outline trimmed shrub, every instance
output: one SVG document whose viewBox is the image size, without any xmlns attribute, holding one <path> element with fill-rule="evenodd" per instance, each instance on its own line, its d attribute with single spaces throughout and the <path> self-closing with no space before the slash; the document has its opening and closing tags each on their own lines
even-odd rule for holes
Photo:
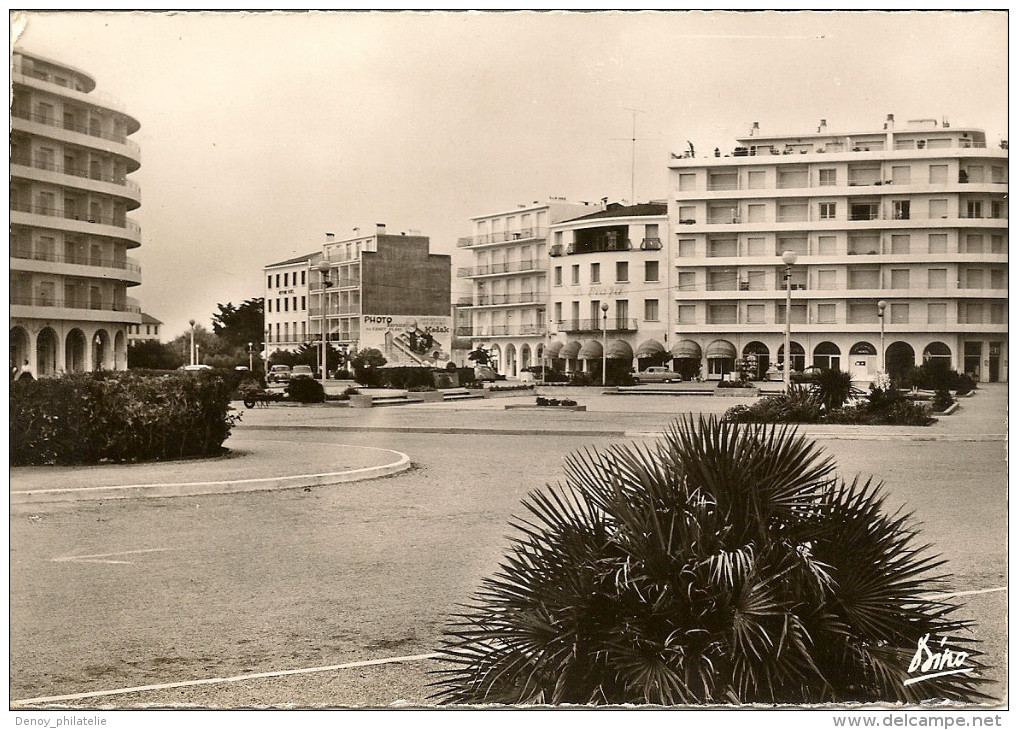
<svg viewBox="0 0 1018 730">
<path fill-rule="evenodd" d="M 943 389 L 937 391 L 932 402 L 932 407 L 934 411 L 943 412 L 947 410 L 954 402 L 949 390 Z"/>
<path fill-rule="evenodd" d="M 300 377 L 291 379 L 286 386 L 286 393 L 289 400 L 300 403 L 320 403 L 325 401 L 325 391 L 321 383 L 317 380 L 305 377 Z"/>
<path fill-rule="evenodd" d="M 835 474 L 836 464 L 816 443 L 787 428 L 739 426 L 701 417 L 676 422 L 658 443 L 579 451 L 566 458 L 565 483 L 531 493 L 523 505 L 529 514 L 512 522 L 519 532 L 499 568 L 446 630 L 435 694 L 445 704 L 795 704 L 873 702 L 916 704 L 933 698 L 969 703 L 987 699 L 978 640 L 965 635 L 972 622 L 957 617 L 958 604 L 929 594 L 947 590 L 951 579 L 938 571 L 943 562 L 923 545 L 911 515 L 887 512 L 882 485 L 872 479 L 847 481 Z M 953 649 L 966 651 L 965 666 L 974 672 L 929 674 L 922 683 L 909 683 L 909 664 L 923 636 L 950 637 Z"/>
<path fill-rule="evenodd" d="M 131 372 L 87 373 L 13 383 L 10 390 L 10 457 L 12 465 L 75 464 L 146 461 L 217 455 L 240 415 L 230 413 L 231 388 L 223 378 L 212 372 L 172 372 L 157 377 Z"/>
</svg>

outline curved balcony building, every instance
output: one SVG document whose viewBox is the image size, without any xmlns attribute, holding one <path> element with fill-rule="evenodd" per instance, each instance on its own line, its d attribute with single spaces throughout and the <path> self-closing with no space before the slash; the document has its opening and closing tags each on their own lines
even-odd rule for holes
<svg viewBox="0 0 1018 730">
<path fill-rule="evenodd" d="M 142 322 L 138 303 L 126 295 L 128 289 L 141 283 L 140 266 L 126 252 L 141 245 L 141 227 L 127 215 L 141 205 L 140 187 L 127 176 L 140 167 L 140 147 L 128 137 L 141 126 L 115 99 L 96 91 L 93 77 L 65 64 L 15 50 L 12 68 L 10 195 L 10 367 L 37 377 L 102 369 L 127 369 L 127 329 Z"/>
<path fill-rule="evenodd" d="M 783 361 L 785 317 L 791 317 L 791 364 L 795 370 L 811 365 L 841 368 L 863 382 L 883 368 L 892 375 L 934 359 L 986 382 L 1007 380 L 1008 155 L 1006 142 L 989 147 L 981 129 L 957 128 L 934 120 L 915 120 L 896 125 L 890 114 L 881 130 L 832 134 L 823 121 L 815 133 L 762 137 L 757 128 L 727 153 L 717 148 L 712 156 L 674 155 L 670 163 L 671 196 L 669 206 L 673 240 L 675 369 L 720 379 L 744 357 L 756 362 L 759 377 Z M 797 255 L 790 271 L 791 305 L 786 313 L 785 250 Z"/>
</svg>

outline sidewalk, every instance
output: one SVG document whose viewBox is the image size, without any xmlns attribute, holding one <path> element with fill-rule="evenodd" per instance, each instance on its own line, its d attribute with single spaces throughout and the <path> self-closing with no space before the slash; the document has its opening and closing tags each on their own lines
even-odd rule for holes
<svg viewBox="0 0 1018 730">
<path fill-rule="evenodd" d="M 754 403 L 754 398 L 699 396 L 605 395 L 603 388 L 569 388 L 539 387 L 520 396 L 444 403 L 419 404 L 367 409 L 342 409 L 314 406 L 299 408 L 271 407 L 245 410 L 237 432 L 268 429 L 370 432 L 460 433 L 519 435 L 566 434 L 628 437 L 662 433 L 675 418 L 685 414 L 722 414 L 733 405 Z M 970 397 L 961 398 L 959 410 L 928 427 L 807 425 L 797 427 L 801 433 L 832 438 L 883 440 L 901 439 L 922 440 L 1004 440 L 1006 436 L 1007 384 L 985 384 Z M 536 395 L 570 398 L 587 407 L 586 412 L 541 411 L 536 409 L 523 411 L 506 411 L 505 404 L 532 403 Z"/>
</svg>

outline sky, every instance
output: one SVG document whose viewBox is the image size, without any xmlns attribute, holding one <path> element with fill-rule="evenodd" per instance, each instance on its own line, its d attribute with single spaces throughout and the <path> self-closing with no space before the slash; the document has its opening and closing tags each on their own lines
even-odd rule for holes
<svg viewBox="0 0 1018 730">
<path fill-rule="evenodd" d="M 339 12 L 29 12 L 12 16 L 12 42 L 18 47 L 87 71 L 140 122 L 141 169 L 131 176 L 142 188 L 142 207 L 129 215 L 142 224 L 142 246 L 129 253 L 143 264 L 143 284 L 127 292 L 163 323 L 164 341 L 184 332 L 191 317 L 208 326 L 218 304 L 263 296 L 262 266 L 319 249 L 327 231 L 341 238 L 385 222 L 390 233 L 414 229 L 430 237 L 433 252 L 454 254 L 453 266 L 469 264 L 456 249 L 456 238 L 471 234 L 469 219 L 556 196 L 578 201 L 666 200 L 669 152 L 682 152 L 691 141 L 700 155 L 731 146 L 757 120 L 764 135 L 815 131 L 822 117 L 834 131 L 880 130 L 888 112 L 898 119 L 947 118 L 954 127 L 985 128 L 990 145 L 1007 138 L 1007 12 Z"/>
</svg>

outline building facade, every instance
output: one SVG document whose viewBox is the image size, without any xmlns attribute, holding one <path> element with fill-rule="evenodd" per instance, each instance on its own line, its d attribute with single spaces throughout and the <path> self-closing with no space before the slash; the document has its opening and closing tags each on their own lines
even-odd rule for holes
<svg viewBox="0 0 1018 730">
<path fill-rule="evenodd" d="M 128 137 L 140 128 L 139 122 L 108 96 L 94 93 L 95 81 L 87 72 L 17 50 L 12 56 L 10 203 L 10 366 L 39 378 L 69 372 L 127 368 L 127 328 L 141 323 L 140 306 L 125 293 L 142 282 L 140 267 L 126 252 L 141 245 L 140 226 L 126 214 L 141 205 L 140 187 L 126 176 L 140 168 L 140 148 Z"/>
<path fill-rule="evenodd" d="M 795 370 L 812 365 L 840 368 L 865 381 L 881 368 L 892 374 L 935 359 L 986 382 L 1007 380 L 1008 158 L 1006 143 L 989 146 L 982 130 L 957 128 L 929 119 L 896 125 L 891 114 L 880 131 L 832 134 L 823 121 L 815 134 L 761 136 L 757 128 L 726 155 L 716 149 L 713 157 L 674 156 L 670 163 L 669 215 L 674 239 L 674 368 L 718 379 L 736 367 L 737 359 L 752 357 L 759 377 L 784 361 L 785 317 L 791 317 L 791 365 Z M 786 312 L 786 272 L 790 276 L 791 308 Z M 794 253 L 794 263 L 786 268 L 781 257 L 786 250 Z"/>
<path fill-rule="evenodd" d="M 589 203 L 570 203 L 559 198 L 543 203 L 539 202 L 471 219 L 472 235 L 460 238 L 457 246 L 473 257 L 471 265 L 457 269 L 457 276 L 470 284 L 471 292 L 457 302 L 459 322 L 456 335 L 471 341 L 471 348 L 482 347 L 491 353 L 496 371 L 513 378 L 529 367 L 540 364 L 548 330 L 548 263 L 547 238 L 550 225 L 597 208 Z"/>
<path fill-rule="evenodd" d="M 329 233 L 321 250 L 265 267 L 266 285 L 266 354 L 279 350 L 293 350 L 301 345 L 321 342 L 323 331 L 328 341 L 350 352 L 366 348 L 380 349 L 390 365 L 444 365 L 451 360 L 453 329 L 451 299 L 451 256 L 430 253 L 430 238 L 417 234 L 387 235 L 385 225 L 378 224 L 374 233 L 339 240 Z"/>
<path fill-rule="evenodd" d="M 161 337 L 160 328 L 163 323 L 159 320 L 146 313 L 141 312 L 141 323 L 128 325 L 127 332 L 128 344 L 143 341 L 160 341 Z"/>
<path fill-rule="evenodd" d="M 644 368 L 669 347 L 672 292 L 667 205 L 664 201 L 632 205 L 609 204 L 605 209 L 552 225 L 549 230 L 549 293 L 550 321 L 545 358 L 548 364 L 565 372 L 599 372 L 606 359 L 623 372 Z"/>
</svg>

